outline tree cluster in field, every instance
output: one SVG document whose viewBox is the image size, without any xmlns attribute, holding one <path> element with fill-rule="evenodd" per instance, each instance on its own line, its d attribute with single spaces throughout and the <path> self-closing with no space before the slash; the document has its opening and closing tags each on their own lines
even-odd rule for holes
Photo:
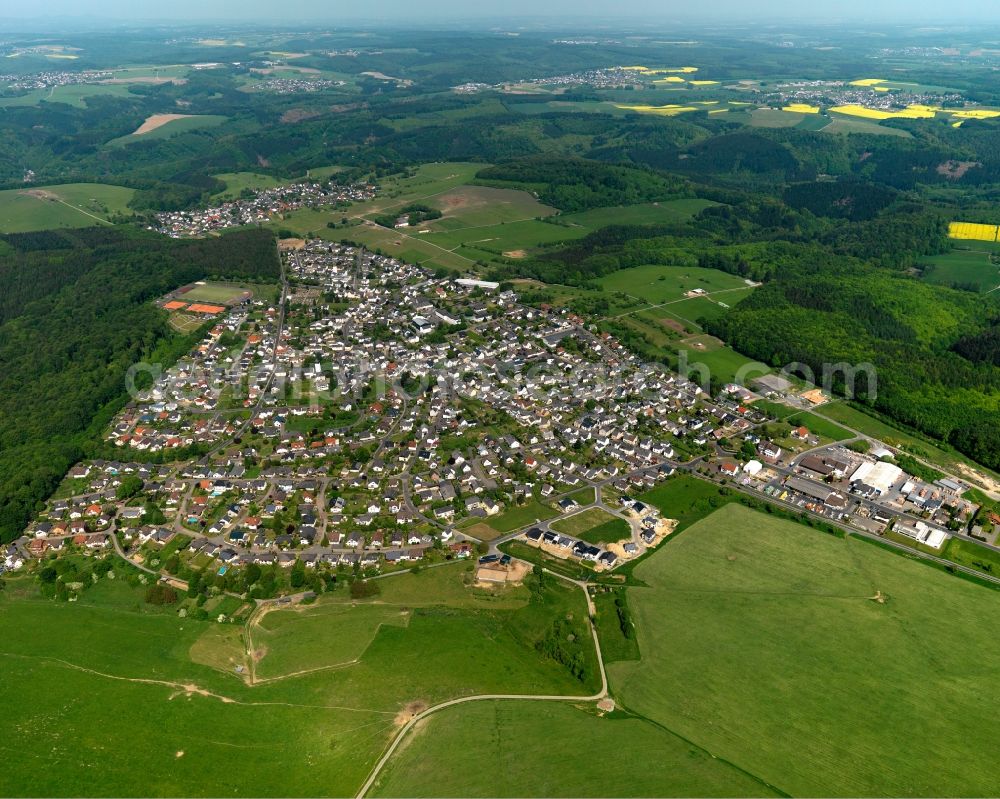
<svg viewBox="0 0 1000 799">
<path fill-rule="evenodd" d="M 415 226 L 425 222 L 440 218 L 444 215 L 440 210 L 421 203 L 412 203 L 405 206 L 398 211 L 391 214 L 378 215 L 372 218 L 379 225 L 389 228 L 394 228 L 397 220 L 401 217 L 406 217 L 409 226 Z"/>
</svg>

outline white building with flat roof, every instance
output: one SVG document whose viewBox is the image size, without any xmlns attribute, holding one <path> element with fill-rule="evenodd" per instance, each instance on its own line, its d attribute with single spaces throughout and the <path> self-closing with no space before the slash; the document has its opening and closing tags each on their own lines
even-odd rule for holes
<svg viewBox="0 0 1000 799">
<path fill-rule="evenodd" d="M 904 477 L 902 469 L 894 464 L 881 461 L 877 462 L 863 461 L 849 478 L 851 483 L 859 481 L 878 490 L 883 494 L 887 493 L 892 486 Z"/>
</svg>

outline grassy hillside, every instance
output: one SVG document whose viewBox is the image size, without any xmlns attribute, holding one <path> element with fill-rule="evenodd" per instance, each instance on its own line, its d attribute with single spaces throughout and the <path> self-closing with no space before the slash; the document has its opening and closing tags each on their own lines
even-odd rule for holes
<svg viewBox="0 0 1000 799">
<path fill-rule="evenodd" d="M 610 665 L 613 693 L 630 710 L 648 717 L 792 795 L 979 795 L 991 792 L 992 768 L 987 758 L 968 757 L 968 740 L 995 740 L 1000 732 L 998 719 L 981 711 L 982 701 L 996 683 L 1000 645 L 982 621 L 983 606 L 992 604 L 995 594 L 852 538 L 838 539 L 731 504 L 701 521 L 633 572 L 650 587 L 628 590 L 643 660 Z M 870 599 L 879 592 L 888 598 L 884 605 Z"/>
<path fill-rule="evenodd" d="M 34 188 L 0 191 L 0 233 L 15 233 L 60 228 L 71 228 L 105 224 L 112 215 L 129 213 L 128 204 L 134 193 L 133 189 L 111 185 L 87 183 L 76 183 Z"/>
<path fill-rule="evenodd" d="M 234 668 L 247 661 L 240 626 L 180 618 L 170 610 L 143 604 L 143 588 L 128 585 L 124 570 L 116 567 L 117 579 L 101 578 L 78 604 L 41 600 L 30 578 L 14 578 L 0 597 L 0 635 L 3 639 L 0 734 L 18 747 L 0 776 L 0 791 L 7 795 L 92 796 L 246 795 L 273 796 L 352 796 L 408 713 L 452 697 L 485 692 L 586 693 L 593 690 L 535 647 L 556 621 L 587 616 L 580 590 L 554 584 L 533 593 L 517 588 L 487 594 L 468 587 L 470 564 L 458 564 L 385 580 L 381 596 L 353 604 L 344 586 L 312 608 L 279 611 L 264 619 L 270 635 L 253 641 L 281 679 L 249 685 Z M 326 652 L 353 660 L 344 668 L 289 675 L 321 664 Z M 393 614 L 406 622 L 379 626 L 375 617 Z M 346 639 L 358 643 L 341 653 Z"/>
<path fill-rule="evenodd" d="M 445 710 L 421 723 L 410 740 L 394 758 L 372 791 L 372 796 L 507 797 L 530 796 L 566 797 L 637 796 L 770 796 L 777 795 L 747 775 L 654 724 L 622 714 L 598 715 L 593 709 L 565 703 L 506 701 L 462 705 Z M 461 767 L 441 767 L 460 752 Z"/>
</svg>

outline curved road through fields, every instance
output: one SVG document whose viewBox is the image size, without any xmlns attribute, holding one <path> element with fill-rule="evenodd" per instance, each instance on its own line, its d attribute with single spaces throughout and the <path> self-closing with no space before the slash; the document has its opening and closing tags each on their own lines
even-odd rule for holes
<svg viewBox="0 0 1000 799">
<path fill-rule="evenodd" d="M 608 696 L 608 682 L 604 663 L 596 628 L 592 620 L 594 615 L 594 607 L 585 582 L 573 580 L 546 569 L 547 573 L 578 586 L 585 594 L 589 615 L 590 628 L 595 648 L 601 679 L 601 688 L 599 692 L 589 696 L 567 695 L 501 694 L 482 694 L 451 699 L 430 707 L 415 715 L 402 727 L 381 757 L 356 795 L 357 799 L 362 799 L 375 783 L 386 765 L 408 732 L 420 721 L 443 709 L 457 705 L 475 701 L 512 700 L 565 701 L 587 702 L 600 701 Z"/>
</svg>

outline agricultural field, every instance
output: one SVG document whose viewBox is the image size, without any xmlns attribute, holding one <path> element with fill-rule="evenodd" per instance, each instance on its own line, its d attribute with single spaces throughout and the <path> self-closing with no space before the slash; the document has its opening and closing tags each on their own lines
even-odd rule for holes
<svg viewBox="0 0 1000 799">
<path fill-rule="evenodd" d="M 551 580 L 528 602 L 528 589 L 514 587 L 481 599 L 465 584 L 472 566 L 456 564 L 380 580 L 381 594 L 371 600 L 347 601 L 345 589 L 307 610 L 281 610 L 263 617 L 266 634 L 260 666 L 273 663 L 268 675 L 282 678 L 252 685 L 234 666 L 245 664 L 239 626 L 179 618 L 170 608 L 158 609 L 143 603 L 141 590 L 107 579 L 87 591 L 85 600 L 71 605 L 41 600 L 29 578 L 11 579 L 0 599 L 0 619 L 5 677 L 0 693 L 6 708 L 0 729 L 11 741 L 17 736 L 19 753 L 0 778 L 0 790 L 9 795 L 221 795 L 235 792 L 269 796 L 353 795 L 401 722 L 418 709 L 450 697 L 480 692 L 592 694 L 595 656 L 583 651 L 588 677 L 582 682 L 535 650 L 534 641 L 546 636 L 555 618 L 587 618 L 580 589 Z M 329 670 L 287 675 L 347 655 L 356 661 L 330 679 Z M 400 618 L 406 607 L 406 624 L 384 623 L 380 619 Z M 32 702 L 23 701 L 24 685 L 34 686 Z M 339 598 L 342 610 L 323 617 Z"/>
<path fill-rule="evenodd" d="M 989 760 L 967 757 L 968 740 L 994 740 L 1000 733 L 1000 719 L 981 712 L 982 699 L 998 677 L 990 664 L 1000 657 L 1000 642 L 982 622 L 982 607 L 996 595 L 986 589 L 854 538 L 838 538 L 732 504 L 703 519 L 636 567 L 633 575 L 649 587 L 627 589 L 642 660 L 609 665 L 612 692 L 625 709 L 651 719 L 787 795 L 981 795 L 990 792 L 994 777 Z M 934 758 L 913 741 L 933 741 Z"/>
<path fill-rule="evenodd" d="M 438 233 L 423 233 L 424 230 L 433 230 L 432 225 L 426 224 L 414 229 L 406 229 L 409 235 L 429 244 L 473 260 L 491 260 L 499 256 L 509 258 L 522 258 L 539 245 L 571 241 L 582 237 L 589 232 L 586 228 L 548 223 L 532 219 L 512 222 L 456 229 Z"/>
<path fill-rule="evenodd" d="M 37 89 L 20 96 L 0 98 L 0 107 L 38 106 L 42 103 L 63 103 L 78 108 L 86 108 L 88 99 L 94 97 L 131 97 L 128 84 L 85 84 L 81 83 L 57 86 L 44 89 Z"/>
<path fill-rule="evenodd" d="M 921 278 L 927 282 L 949 286 L 975 287 L 980 291 L 988 291 L 1000 285 L 1000 266 L 990 258 L 993 253 L 986 248 L 978 249 L 974 245 L 968 249 L 953 248 L 950 252 L 926 257 L 921 264 L 922 271 Z"/>
<path fill-rule="evenodd" d="M 134 189 L 104 184 L 79 183 L 34 188 L 0 191 L 0 232 L 11 233 L 60 228 L 88 227 L 98 224 L 107 224 L 110 217 L 116 214 L 131 214 L 128 204 L 134 193 Z"/>
<path fill-rule="evenodd" d="M 998 234 L 998 226 L 993 224 L 986 224 L 967 222 L 950 222 L 948 234 L 950 238 L 960 240 L 969 240 L 989 242 L 996 242 Z"/>
<path fill-rule="evenodd" d="M 656 487 L 639 495 L 640 500 L 659 509 L 664 518 L 674 519 L 678 521 L 675 533 L 679 532 L 731 501 L 731 495 L 724 494 L 717 485 L 686 474 L 678 474 Z"/>
<path fill-rule="evenodd" d="M 861 133 L 865 134 L 891 136 L 901 138 L 912 138 L 912 134 L 908 131 L 902 129 L 883 126 L 876 121 L 852 117 L 834 116 L 827 125 L 822 128 L 823 132 L 834 134 L 844 134 Z"/>
<path fill-rule="evenodd" d="M 347 228 L 332 231 L 316 230 L 320 235 L 335 239 L 346 239 L 366 247 L 409 262 L 421 264 L 429 268 L 440 267 L 456 270 L 467 270 L 475 266 L 475 257 L 463 255 L 441 246 L 405 230 L 393 230 L 371 223 L 364 223 Z M 311 216 L 324 216 L 329 219 L 330 213 L 311 211 Z M 304 215 L 297 211 L 295 215 L 298 220 L 304 219 Z M 289 227 L 285 219 L 281 227 Z"/>
<path fill-rule="evenodd" d="M 794 128 L 804 121 L 806 114 L 799 112 L 768 108 L 757 108 L 750 112 L 750 126 L 764 128 Z"/>
<path fill-rule="evenodd" d="M 445 709 L 421 722 L 408 742 L 394 756 L 373 789 L 372 796 L 462 797 L 477 796 L 510 797 L 533 796 L 565 797 L 656 796 L 776 796 L 744 773 L 653 723 L 618 712 L 604 715 L 587 706 L 558 702 L 534 702 L 513 700 L 465 704 Z M 461 751 L 460 765 L 452 768 L 439 767 Z M 552 751 L 557 742 L 565 742 L 557 755 Z"/>
<path fill-rule="evenodd" d="M 149 118 L 131 134 L 111 140 L 107 145 L 114 146 L 127 145 L 135 142 L 166 138 L 200 129 L 218 126 L 227 120 L 227 116 L 205 114 L 201 115 L 161 114 Z"/>
<path fill-rule="evenodd" d="M 987 575 L 995 576 L 1000 575 L 1000 554 L 995 550 L 984 547 L 970 541 L 953 537 L 949 539 L 942 556 L 954 562 L 979 571 Z"/>
<path fill-rule="evenodd" d="M 383 626 L 407 628 L 412 621 L 415 608 L 437 606 L 471 609 L 516 610 L 528 604 L 529 592 L 522 587 L 507 587 L 486 591 L 467 588 L 462 581 L 468 574 L 467 564 L 453 563 L 401 579 L 381 580 L 378 602 L 360 604 L 343 595 L 324 599 L 317 604 L 269 612 L 256 621 L 252 629 L 253 648 L 262 655 L 254 666 L 255 679 L 262 681 L 281 679 L 298 672 L 339 670 L 357 663 Z"/>
<path fill-rule="evenodd" d="M 452 189 L 429 200 L 426 205 L 442 210 L 442 218 L 426 222 L 425 226 L 437 233 L 472 227 L 485 227 L 503 223 L 528 220 L 553 215 L 556 210 L 541 203 L 528 192 L 518 190 L 497 188 L 486 186 L 468 185 Z"/>
</svg>

